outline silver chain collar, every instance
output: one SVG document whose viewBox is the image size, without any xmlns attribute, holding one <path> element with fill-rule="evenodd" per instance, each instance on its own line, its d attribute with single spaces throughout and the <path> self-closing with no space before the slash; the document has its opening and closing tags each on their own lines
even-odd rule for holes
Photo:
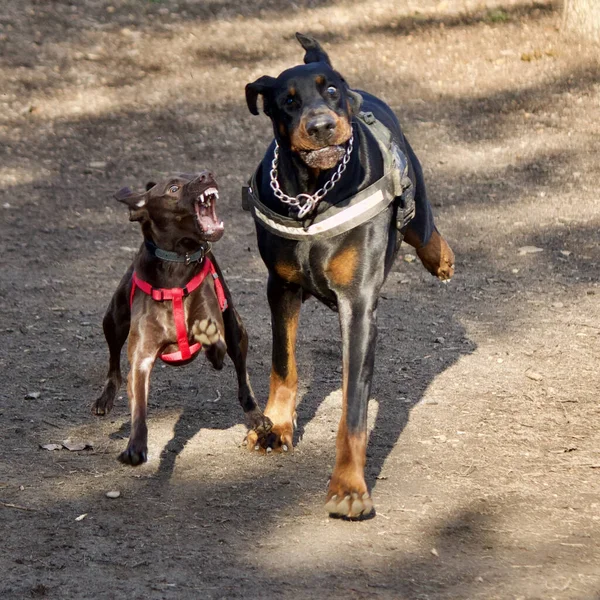
<svg viewBox="0 0 600 600">
<path fill-rule="evenodd" d="M 294 197 L 289 196 L 281 190 L 277 177 L 278 173 L 277 169 L 279 156 L 279 146 L 276 141 L 274 152 L 274 157 L 271 164 L 270 179 L 270 185 L 276 198 L 282 202 L 298 210 L 298 218 L 303 219 L 313 210 L 320 201 L 335 185 L 340 179 L 346 169 L 352 153 L 353 147 L 353 134 L 348 142 L 348 144 L 345 154 L 336 171 L 326 183 L 312 195 L 304 193 L 301 193 Z"/>
</svg>

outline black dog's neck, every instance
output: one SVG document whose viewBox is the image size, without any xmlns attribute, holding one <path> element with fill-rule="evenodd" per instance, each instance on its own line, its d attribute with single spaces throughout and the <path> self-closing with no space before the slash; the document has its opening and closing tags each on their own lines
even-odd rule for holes
<svg viewBox="0 0 600 600">
<path fill-rule="evenodd" d="M 326 206 L 352 196 L 382 175 L 374 166 L 372 157 L 378 155 L 377 142 L 368 135 L 360 125 L 354 121 L 353 125 L 354 139 L 354 148 L 345 171 L 334 187 L 320 202 L 321 210 Z M 318 171 L 310 168 L 305 164 L 297 153 L 293 152 L 285 142 L 278 140 L 279 148 L 279 159 L 277 171 L 277 177 L 281 190 L 292 198 L 302 193 L 311 195 L 324 186 L 332 177 L 338 168 L 340 163 L 330 169 Z M 297 211 L 290 209 L 288 205 L 275 198 L 270 187 L 270 170 L 264 168 L 261 179 L 262 197 L 270 209 L 285 216 L 295 216 Z M 271 156 L 268 160 L 270 165 L 273 155 L 270 151 Z"/>
</svg>

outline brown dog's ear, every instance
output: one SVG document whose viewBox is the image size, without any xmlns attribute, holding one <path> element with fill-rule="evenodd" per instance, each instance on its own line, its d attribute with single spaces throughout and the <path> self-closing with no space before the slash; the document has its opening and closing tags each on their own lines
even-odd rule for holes
<svg viewBox="0 0 600 600">
<path fill-rule="evenodd" d="M 322 48 L 318 42 L 313 38 L 304 34 L 297 32 L 296 37 L 299 42 L 305 50 L 304 63 L 306 64 L 318 62 L 323 62 L 331 66 L 332 66 L 329 58 L 326 52 Z"/>
<path fill-rule="evenodd" d="M 129 221 L 141 221 L 147 214 L 146 205 L 147 201 L 147 197 L 146 193 L 135 193 L 129 187 L 123 187 L 114 196 L 116 200 L 127 205 L 130 210 Z"/>
<path fill-rule="evenodd" d="M 245 90 L 246 99 L 249 110 L 254 115 L 258 115 L 259 113 L 257 106 L 257 98 L 259 94 L 263 96 L 265 109 L 265 113 L 268 114 L 268 95 L 276 80 L 275 78 L 268 76 L 263 76 L 255 81 L 246 85 Z"/>
</svg>

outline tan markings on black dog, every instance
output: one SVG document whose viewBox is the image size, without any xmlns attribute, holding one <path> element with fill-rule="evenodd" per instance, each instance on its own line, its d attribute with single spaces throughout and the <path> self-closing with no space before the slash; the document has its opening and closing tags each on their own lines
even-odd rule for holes
<svg viewBox="0 0 600 600">
<path fill-rule="evenodd" d="M 425 268 L 431 273 L 443 281 L 451 279 L 454 273 L 454 265 L 455 257 L 453 252 L 443 237 L 435 230 L 432 233 L 430 240 L 426 245 L 422 246 L 418 237 L 409 227 L 406 231 L 404 241 L 416 248 L 417 254 Z"/>
<path fill-rule="evenodd" d="M 289 263 L 282 262 L 278 262 L 275 266 L 275 270 L 280 277 L 286 281 L 294 283 L 301 283 L 302 279 L 301 273 L 298 268 L 293 265 Z"/>
<path fill-rule="evenodd" d="M 325 80 L 324 76 L 320 75 L 317 75 L 315 78 L 315 83 L 319 86 L 320 86 L 324 85 L 325 81 Z"/>
<path fill-rule="evenodd" d="M 296 152 L 318 150 L 324 147 L 324 146 L 310 137 L 306 128 L 308 118 L 304 115 L 297 128 L 291 131 L 290 142 L 292 151 Z M 350 138 L 352 134 L 352 130 L 350 122 L 347 118 L 342 117 L 333 111 L 329 110 L 326 114 L 332 117 L 336 123 L 335 128 L 335 136 L 328 140 L 327 146 L 337 146 L 345 144 Z"/>
<path fill-rule="evenodd" d="M 269 398 L 264 413 L 265 417 L 271 421 L 273 425 L 266 439 L 268 443 L 267 451 L 273 450 L 286 452 L 293 449 L 293 434 L 296 417 L 296 401 L 298 380 L 295 349 L 299 317 L 299 310 L 288 317 L 285 324 L 286 330 L 286 336 L 285 377 L 278 374 L 273 365 L 271 370 Z M 247 437 L 248 449 L 261 450 L 257 433 L 251 430 Z"/>
<path fill-rule="evenodd" d="M 358 258 L 358 251 L 356 247 L 350 246 L 344 248 L 332 257 L 326 269 L 326 273 L 332 283 L 341 286 L 347 286 L 352 282 L 356 269 Z"/>
</svg>

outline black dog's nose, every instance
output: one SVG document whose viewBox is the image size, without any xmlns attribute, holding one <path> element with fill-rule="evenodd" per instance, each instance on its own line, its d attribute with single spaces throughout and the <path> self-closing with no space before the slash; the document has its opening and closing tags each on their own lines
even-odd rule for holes
<svg viewBox="0 0 600 600">
<path fill-rule="evenodd" d="M 330 135 L 336 127 L 337 123 L 333 116 L 329 114 L 323 114 L 310 118 L 306 125 L 306 132 L 312 137 L 326 137 Z"/>
</svg>

